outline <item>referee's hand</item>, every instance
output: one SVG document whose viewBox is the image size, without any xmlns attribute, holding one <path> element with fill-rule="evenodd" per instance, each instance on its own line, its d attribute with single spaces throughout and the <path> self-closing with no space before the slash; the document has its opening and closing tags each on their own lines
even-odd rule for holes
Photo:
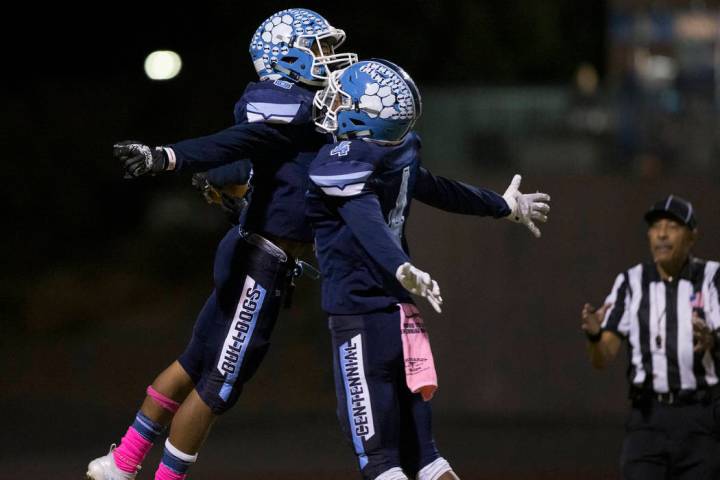
<svg viewBox="0 0 720 480">
<path fill-rule="evenodd" d="M 705 321 L 700 318 L 696 312 L 693 312 L 692 319 L 694 351 L 696 353 L 700 353 L 713 350 L 715 340 L 712 331 Z"/>
<path fill-rule="evenodd" d="M 581 329 L 587 334 L 593 336 L 599 333 L 607 311 L 612 305 L 611 303 L 606 304 L 601 307 L 596 309 L 590 303 L 585 303 L 582 310 L 581 315 L 582 320 Z"/>
</svg>

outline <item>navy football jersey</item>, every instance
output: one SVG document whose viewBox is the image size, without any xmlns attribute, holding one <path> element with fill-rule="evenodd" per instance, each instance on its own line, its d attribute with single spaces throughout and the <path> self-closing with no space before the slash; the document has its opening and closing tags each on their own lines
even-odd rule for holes
<svg viewBox="0 0 720 480">
<path fill-rule="evenodd" d="M 346 314 L 363 313 L 382 310 L 393 304 L 411 302 L 409 294 L 395 278 L 394 273 L 398 266 L 409 260 L 404 235 L 404 224 L 409 212 L 408 192 L 412 191 L 418 167 L 419 139 L 412 133 L 400 145 L 384 146 L 361 140 L 345 141 L 323 147 L 310 167 L 310 177 L 313 183 L 308 193 L 308 218 L 312 223 L 315 234 L 316 252 L 323 277 L 322 294 L 323 309 L 330 314 Z"/>
<path fill-rule="evenodd" d="M 252 162 L 253 169 L 251 202 L 246 213 L 245 226 L 247 230 L 271 236 L 305 242 L 312 242 L 311 230 L 304 216 L 304 193 L 307 188 L 307 174 L 309 166 L 321 146 L 327 143 L 330 137 L 316 132 L 312 120 L 312 108 L 313 92 L 291 82 L 276 80 L 250 83 L 234 108 L 235 126 L 212 135 L 183 141 L 170 145 L 176 155 L 176 170 L 204 171 L 245 158 Z M 242 169 L 237 169 L 238 175 L 242 177 Z"/>
<path fill-rule="evenodd" d="M 359 314 L 383 310 L 395 304 L 412 302 L 410 295 L 395 278 L 395 272 L 402 263 L 409 261 L 408 248 L 404 233 L 412 198 L 450 212 L 500 218 L 510 213 L 507 203 L 495 192 L 433 175 L 420 164 L 420 139 L 413 131 L 399 145 L 383 145 L 361 140 L 345 141 L 323 147 L 310 167 L 311 186 L 308 192 L 307 214 L 315 233 L 316 251 L 323 276 L 322 297 L 323 310 L 331 314 Z"/>
</svg>

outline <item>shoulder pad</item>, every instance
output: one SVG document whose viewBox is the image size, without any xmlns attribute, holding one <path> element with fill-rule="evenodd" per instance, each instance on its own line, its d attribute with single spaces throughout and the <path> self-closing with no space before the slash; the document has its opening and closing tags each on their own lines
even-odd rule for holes
<svg viewBox="0 0 720 480">
<path fill-rule="evenodd" d="M 363 141 L 343 141 L 339 143 L 324 146 L 310 166 L 309 175 L 313 183 L 322 189 L 324 193 L 330 196 L 350 197 L 361 193 L 369 177 L 374 173 L 375 167 L 363 154 L 366 148 Z"/>
<path fill-rule="evenodd" d="M 269 80 L 249 84 L 235 108 L 235 117 L 236 123 L 255 123 L 260 122 L 278 124 L 304 124 L 312 121 L 312 105 L 313 93 L 306 89 L 291 82 L 280 80 Z"/>
</svg>

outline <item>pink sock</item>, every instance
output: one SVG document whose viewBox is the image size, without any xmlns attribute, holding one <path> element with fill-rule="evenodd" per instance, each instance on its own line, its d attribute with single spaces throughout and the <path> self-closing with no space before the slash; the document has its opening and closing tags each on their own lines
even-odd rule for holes
<svg viewBox="0 0 720 480">
<path fill-rule="evenodd" d="M 142 436 L 131 425 L 128 429 L 119 446 L 113 452 L 115 462 L 119 470 L 129 473 L 135 473 L 145 457 L 151 448 L 153 444 Z"/>
<path fill-rule="evenodd" d="M 180 474 L 174 471 L 161 462 L 155 474 L 155 480 L 183 480 L 188 476 L 185 474 Z"/>
</svg>

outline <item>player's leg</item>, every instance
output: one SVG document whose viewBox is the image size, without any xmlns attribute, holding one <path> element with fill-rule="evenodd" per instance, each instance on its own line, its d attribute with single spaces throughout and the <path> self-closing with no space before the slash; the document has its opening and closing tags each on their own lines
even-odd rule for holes
<svg viewBox="0 0 720 480">
<path fill-rule="evenodd" d="M 158 423 L 165 426 L 169 424 L 178 408 L 181 403 L 193 389 L 194 383 L 189 375 L 177 360 L 170 365 L 170 366 L 160 373 L 146 391 L 147 394 L 144 400 L 140 410 L 145 416 Z"/>
<path fill-rule="evenodd" d="M 421 394 L 414 394 L 405 386 L 404 369 L 400 375 L 399 383 L 405 387 L 400 389 L 399 396 L 402 414 L 401 419 L 400 444 L 400 452 L 402 468 L 410 477 L 419 480 L 459 480 L 449 463 L 440 456 L 434 441 L 432 431 L 432 416 L 431 403 L 423 400 Z"/>
<path fill-rule="evenodd" d="M 180 358 L 159 374 L 146 390 L 147 394 L 133 422 L 128 429 L 117 447 L 111 446 L 111 451 L 106 455 L 91 461 L 88 467 L 87 477 L 93 480 L 108 480 L 116 478 L 134 478 L 143 460 L 153 445 L 172 419 L 180 404 L 187 396 L 200 376 L 202 365 L 203 346 L 206 338 L 205 332 L 215 315 L 216 307 L 214 292 L 205 304 L 198 317 L 191 340 Z"/>
<path fill-rule="evenodd" d="M 399 314 L 394 311 L 359 315 L 330 316 L 330 327 L 332 338 L 338 417 L 341 427 L 353 446 L 363 478 L 367 480 L 402 480 L 408 478 L 401 468 L 399 454 L 399 441 L 400 413 L 397 392 L 398 387 L 397 372 L 402 366 L 402 347 L 399 336 Z"/>
<path fill-rule="evenodd" d="M 175 361 L 157 377 L 151 386 L 147 387 L 145 399 L 133 422 L 129 427 L 116 448 L 111 447 L 111 451 L 106 455 L 90 462 L 88 466 L 87 477 L 94 480 L 107 480 L 115 478 L 134 478 L 142 462 L 147 454 L 172 418 L 179 405 L 178 400 L 182 400 L 193 387 L 192 381 L 179 364 Z"/>
<path fill-rule="evenodd" d="M 198 452 L 206 439 L 217 416 L 199 396 L 197 391 L 193 390 L 182 404 L 172 422 L 169 436 L 166 442 L 161 462 L 155 474 L 155 480 L 179 480 L 184 478 L 191 465 L 196 461 Z"/>
<path fill-rule="evenodd" d="M 155 478 L 159 480 L 176 480 L 185 478 L 188 470 L 193 463 L 215 420 L 236 403 L 245 383 L 253 376 L 268 349 L 270 336 L 277 317 L 282 293 L 287 280 L 288 262 L 283 252 L 259 238 L 246 238 L 238 234 L 227 235 L 218 250 L 218 257 L 224 256 L 224 261 L 216 262 L 215 278 L 216 282 L 215 305 L 210 323 L 203 328 L 201 351 L 182 356 L 180 361 L 184 365 L 188 358 L 199 358 L 202 365 L 200 376 L 195 388 L 185 400 L 173 419 L 168 440 Z"/>
</svg>

